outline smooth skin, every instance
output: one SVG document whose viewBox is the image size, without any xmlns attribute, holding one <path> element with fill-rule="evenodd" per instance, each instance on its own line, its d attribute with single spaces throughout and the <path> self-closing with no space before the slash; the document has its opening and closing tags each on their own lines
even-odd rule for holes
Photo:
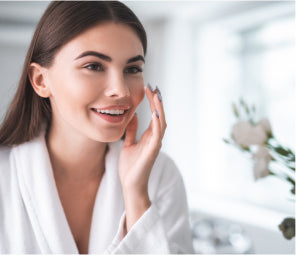
<svg viewBox="0 0 296 255">
<path fill-rule="evenodd" d="M 52 110 L 52 121 L 46 139 L 49 154 L 58 191 L 63 208 L 71 230 L 80 253 L 88 253 L 88 248 L 92 214 L 96 195 L 105 170 L 105 156 L 108 148 L 107 143 L 119 140 L 126 129 L 126 135 L 120 155 L 118 169 L 123 192 L 126 214 L 126 228 L 127 232 L 151 205 L 148 193 L 148 182 L 151 170 L 161 147 L 161 142 L 165 132 L 166 124 L 163 106 L 156 93 L 145 86 L 142 71 L 144 63 L 140 58 L 128 63 L 129 60 L 137 56 L 144 56 L 142 45 L 140 40 L 134 31 L 127 25 L 106 22 L 95 26 L 82 33 L 67 43 L 57 52 L 53 64 L 49 67 L 43 67 L 36 63 L 31 63 L 28 74 L 33 88 L 39 96 L 50 99 Z M 97 116 L 92 109 L 111 105 L 128 105 L 130 108 L 122 123 L 110 123 Z M 149 101 L 152 114 L 151 123 L 138 142 L 136 142 L 136 134 L 138 127 L 138 118 L 135 112 L 138 106 L 146 95 Z M 91 55 L 78 58 L 83 52 L 92 51 L 103 53 L 111 59 L 105 59 Z M 159 119 L 155 113 L 156 109 L 159 114 Z"/>
</svg>

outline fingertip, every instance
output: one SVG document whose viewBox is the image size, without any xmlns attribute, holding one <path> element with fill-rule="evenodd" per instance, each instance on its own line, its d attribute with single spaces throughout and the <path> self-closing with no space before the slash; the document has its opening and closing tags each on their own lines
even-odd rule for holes
<svg viewBox="0 0 296 255">
<path fill-rule="evenodd" d="M 153 89 L 151 85 L 150 84 L 149 82 L 147 85 L 147 86 L 152 93 L 153 93 Z"/>
<path fill-rule="evenodd" d="M 158 119 L 159 119 L 159 114 L 156 108 L 155 110 L 155 114 Z"/>
</svg>

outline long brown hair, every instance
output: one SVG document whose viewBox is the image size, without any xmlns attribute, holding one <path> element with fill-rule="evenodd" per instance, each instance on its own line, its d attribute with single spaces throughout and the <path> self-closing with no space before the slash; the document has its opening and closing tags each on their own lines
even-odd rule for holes
<svg viewBox="0 0 296 255">
<path fill-rule="evenodd" d="M 104 21 L 111 21 L 117 23 L 122 23 L 130 26 L 137 34 L 143 46 L 144 54 L 146 54 L 147 44 L 146 33 L 141 23 L 134 13 L 125 5 L 122 2 L 114 1 L 52 1 L 49 5 L 38 23 L 27 53 L 17 91 L 10 105 L 0 128 L 0 145 L 17 145 L 23 143 L 32 139 L 40 133 L 43 123 L 49 124 L 51 120 L 51 108 L 49 99 L 40 97 L 33 89 L 28 76 L 28 70 L 30 63 L 34 62 L 39 64 L 44 67 L 49 67 L 52 65 L 55 55 L 62 46 L 75 37 L 87 29 Z"/>
</svg>

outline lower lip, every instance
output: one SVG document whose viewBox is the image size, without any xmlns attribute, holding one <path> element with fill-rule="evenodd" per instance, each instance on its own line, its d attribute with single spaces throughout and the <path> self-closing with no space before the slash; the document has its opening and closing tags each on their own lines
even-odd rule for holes
<svg viewBox="0 0 296 255">
<path fill-rule="evenodd" d="M 118 123 L 122 122 L 125 117 L 125 116 L 127 113 L 127 111 L 125 111 L 122 115 L 114 116 L 101 113 L 97 112 L 93 110 L 92 110 L 95 114 L 103 119 L 108 122 L 113 123 Z"/>
</svg>

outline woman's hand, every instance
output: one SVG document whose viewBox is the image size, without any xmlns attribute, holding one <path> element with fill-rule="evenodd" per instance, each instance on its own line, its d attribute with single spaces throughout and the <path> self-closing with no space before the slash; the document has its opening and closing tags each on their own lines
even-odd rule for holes
<svg viewBox="0 0 296 255">
<path fill-rule="evenodd" d="M 144 133 L 138 143 L 136 143 L 136 136 L 138 125 L 138 118 L 136 114 L 133 117 L 126 129 L 126 134 L 119 160 L 119 172 L 120 180 L 122 185 L 126 212 L 126 222 L 127 230 L 129 231 L 131 227 L 151 205 L 148 194 L 148 182 L 151 171 L 157 156 L 160 150 L 166 126 L 165 116 L 161 96 L 158 88 L 152 92 L 147 85 L 145 91 L 151 107 L 152 115 L 152 119 L 148 128 Z"/>
</svg>

